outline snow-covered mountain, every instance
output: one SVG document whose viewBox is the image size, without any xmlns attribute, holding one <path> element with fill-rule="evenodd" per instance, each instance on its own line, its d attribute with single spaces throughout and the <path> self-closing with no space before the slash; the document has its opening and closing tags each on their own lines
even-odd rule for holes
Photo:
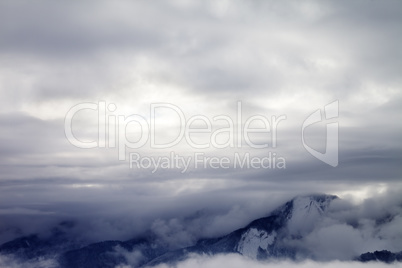
<svg viewBox="0 0 402 268">
<path fill-rule="evenodd" d="M 115 267 L 120 264 L 129 264 L 133 267 L 150 266 L 162 263 L 173 263 L 184 259 L 191 253 L 213 255 L 221 253 L 237 253 L 249 258 L 260 260 L 272 258 L 297 259 L 305 253 L 288 241 L 300 240 L 314 230 L 316 224 L 324 217 L 336 196 L 328 195 L 311 195 L 307 196 L 299 196 L 291 200 L 264 217 L 253 221 L 246 226 L 221 237 L 202 239 L 193 246 L 172 250 L 165 246 L 158 243 L 152 234 L 144 234 L 144 238 L 125 241 L 105 241 L 81 247 L 67 241 L 63 242 L 59 235 L 54 238 L 49 238 L 45 241 L 35 236 L 20 238 L 0 246 L 0 254 L 13 254 L 20 258 L 30 259 L 53 256 L 57 256 L 59 265 L 64 268 L 95 267 Z M 385 261 L 393 259 L 386 254 L 367 253 L 360 256 L 354 256 L 357 261 L 381 260 L 383 255 L 387 257 Z M 401 255 L 399 252 L 394 259 L 399 260 Z"/>
<path fill-rule="evenodd" d="M 336 196 L 328 195 L 311 195 L 309 196 L 300 196 L 295 198 L 273 211 L 269 216 L 262 218 L 253 221 L 245 227 L 237 230 L 223 237 L 210 239 L 201 240 L 194 246 L 172 252 L 168 252 L 150 262 L 152 265 L 184 259 L 188 253 L 208 254 L 211 255 L 221 253 L 239 253 L 253 259 L 266 259 L 271 257 L 278 258 L 295 258 L 296 250 L 282 243 L 284 238 L 295 235 L 299 236 L 314 227 L 314 223 L 322 216 L 330 205 L 332 200 L 336 199 Z"/>
</svg>

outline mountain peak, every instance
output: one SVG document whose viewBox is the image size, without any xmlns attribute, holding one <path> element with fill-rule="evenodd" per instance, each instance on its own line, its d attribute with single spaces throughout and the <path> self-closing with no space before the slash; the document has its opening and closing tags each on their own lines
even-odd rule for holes
<svg viewBox="0 0 402 268">
<path fill-rule="evenodd" d="M 304 209 L 310 212 L 312 208 L 318 209 L 321 213 L 325 211 L 329 206 L 332 200 L 339 198 L 335 195 L 317 194 L 311 194 L 309 195 L 299 195 L 295 197 L 291 200 L 287 202 L 283 205 L 274 210 L 270 215 L 284 215 L 288 219 L 292 218 L 294 210 L 298 210 L 299 211 Z"/>
<path fill-rule="evenodd" d="M 291 200 L 293 206 L 293 211 L 298 210 L 305 210 L 308 212 L 313 211 L 311 210 L 317 211 L 321 214 L 325 213 L 324 212 L 329 206 L 332 201 L 338 197 L 333 195 L 317 194 L 313 194 L 315 195 L 311 195 L 297 196 Z"/>
<path fill-rule="evenodd" d="M 277 237 L 285 233 L 294 236 L 300 236 L 311 231 L 314 227 L 315 223 L 324 215 L 331 202 L 336 196 L 320 194 L 313 194 L 315 195 L 297 196 L 277 209 L 269 216 L 264 218 L 258 219 L 250 223 L 246 228 L 242 229 L 241 235 L 236 248 L 235 246 L 236 251 L 243 255 L 256 259 L 265 254 L 266 256 L 278 254 L 276 247 Z"/>
<path fill-rule="evenodd" d="M 338 197 L 333 195 L 317 194 L 313 194 L 315 195 L 298 196 L 291 200 L 289 205 L 287 206 L 288 210 L 286 214 L 287 218 L 289 234 L 294 235 L 300 235 L 307 232 L 310 232 L 314 226 L 316 221 L 323 215 L 324 215 L 327 209 L 330 205 L 333 200 Z"/>
</svg>

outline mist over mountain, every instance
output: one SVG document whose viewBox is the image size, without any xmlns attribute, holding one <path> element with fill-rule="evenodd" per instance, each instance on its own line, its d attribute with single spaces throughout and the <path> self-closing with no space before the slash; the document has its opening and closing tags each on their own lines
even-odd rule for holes
<svg viewBox="0 0 402 268">
<path fill-rule="evenodd" d="M 138 267 L 153 266 L 165 264 L 170 265 L 185 261 L 195 255 L 212 256 L 223 254 L 238 254 L 248 259 L 262 262 L 275 260 L 296 262 L 311 261 L 353 261 L 368 262 L 373 261 L 390 262 L 401 261 L 402 233 L 395 230 L 400 226 L 402 206 L 400 201 L 387 202 L 385 207 L 380 206 L 368 212 L 365 207 L 376 200 L 370 200 L 358 206 L 352 204 L 333 195 L 316 194 L 298 196 L 273 210 L 264 217 L 256 219 L 243 227 L 221 236 L 210 238 L 201 238 L 196 242 L 187 241 L 188 245 L 183 247 L 182 233 L 165 230 L 157 220 L 156 225 L 159 229 L 154 226 L 136 238 L 122 241 L 114 240 L 100 241 L 96 243 L 86 244 L 72 236 L 68 230 L 74 227 L 74 222 L 63 222 L 53 229 L 51 236 L 43 237 L 34 234 L 16 239 L 0 245 L 1 260 L 5 263 L 8 258 L 23 266 L 35 263 L 36 267 L 124 267 Z M 195 217 L 205 217 L 201 214 Z"/>
</svg>

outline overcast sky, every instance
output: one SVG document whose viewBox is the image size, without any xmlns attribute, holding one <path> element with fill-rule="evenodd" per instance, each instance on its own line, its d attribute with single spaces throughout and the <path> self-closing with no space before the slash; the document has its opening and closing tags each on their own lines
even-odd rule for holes
<svg viewBox="0 0 402 268">
<path fill-rule="evenodd" d="M 151 225 L 156 228 L 171 218 L 208 214 L 214 219 L 210 230 L 202 230 L 204 236 L 221 234 L 247 224 L 249 220 L 264 215 L 281 203 L 298 194 L 323 192 L 358 201 L 392 191 L 396 195 L 401 188 L 402 134 L 402 51 L 402 3 L 398 1 L 200 1 L 48 1 L 10 1 L 0 1 L 0 218 L 1 243 L 19 235 L 44 229 L 63 219 L 79 219 L 101 233 L 94 233 L 90 239 L 125 239 L 138 234 Z M 184 139 L 177 145 L 164 149 L 152 148 L 149 140 L 139 149 L 127 148 L 124 161 L 120 160 L 117 148 L 77 148 L 65 136 L 65 118 L 71 108 L 81 103 L 92 103 L 98 110 L 80 110 L 72 120 L 72 132 L 79 141 L 98 141 L 98 114 L 101 102 L 105 102 L 108 118 L 135 115 L 149 123 L 151 119 L 151 104 L 169 103 L 181 111 L 187 120 L 196 115 L 204 116 L 212 122 L 212 131 L 228 126 L 224 120 L 214 121 L 214 116 L 225 116 L 234 120 L 234 128 L 238 128 L 238 108 L 241 102 L 243 120 L 240 126 L 251 116 L 263 116 L 272 125 L 272 117 L 287 117 L 277 124 L 276 148 L 272 144 L 273 132 L 251 134 L 253 143 L 270 145 L 264 149 L 253 148 L 243 141 L 242 146 L 196 149 Z M 234 161 L 235 154 L 243 155 L 247 153 L 258 158 L 274 153 L 286 161 L 286 168 L 235 168 L 191 167 L 183 173 L 181 167 L 161 169 L 130 167 L 129 153 L 138 153 L 142 158 L 170 157 L 170 153 L 191 158 L 197 152 Z M 315 158 L 302 145 L 302 124 L 311 114 L 335 101 L 339 102 L 339 117 L 329 120 L 339 124 L 339 163 L 335 168 Z M 171 109 L 159 110 L 155 123 L 159 127 L 156 136 L 160 142 L 172 140 L 181 131 L 177 114 Z M 305 142 L 314 149 L 325 153 L 326 120 L 305 129 Z M 119 133 L 133 142 L 148 134 L 134 121 Z M 205 133 L 193 138 L 199 144 L 209 142 L 211 134 Z M 204 122 L 198 121 L 192 127 L 205 128 Z M 228 137 L 224 132 L 218 141 L 224 143 Z M 27 227 L 26 218 L 33 219 Z M 237 146 L 237 131 L 233 138 Z M 257 120 L 254 127 L 262 127 Z"/>
</svg>

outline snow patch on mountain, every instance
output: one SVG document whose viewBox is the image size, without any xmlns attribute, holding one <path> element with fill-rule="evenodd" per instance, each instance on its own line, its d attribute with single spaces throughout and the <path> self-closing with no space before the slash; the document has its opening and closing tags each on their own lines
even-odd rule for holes
<svg viewBox="0 0 402 268">
<path fill-rule="evenodd" d="M 257 259 L 258 252 L 259 248 L 266 250 L 268 249 L 268 246 L 273 244 L 277 235 L 278 234 L 274 231 L 269 234 L 265 231 L 256 229 L 257 228 L 251 228 L 244 233 L 241 237 L 240 241 L 236 250 L 243 255 L 255 259 Z"/>
<path fill-rule="evenodd" d="M 321 198 L 314 196 L 306 196 L 293 199 L 293 206 L 291 215 L 288 221 L 288 230 L 291 235 L 302 235 L 308 233 L 312 231 L 314 227 L 316 222 L 321 218 L 330 204 L 334 197 L 330 196 L 321 197 Z"/>
</svg>

